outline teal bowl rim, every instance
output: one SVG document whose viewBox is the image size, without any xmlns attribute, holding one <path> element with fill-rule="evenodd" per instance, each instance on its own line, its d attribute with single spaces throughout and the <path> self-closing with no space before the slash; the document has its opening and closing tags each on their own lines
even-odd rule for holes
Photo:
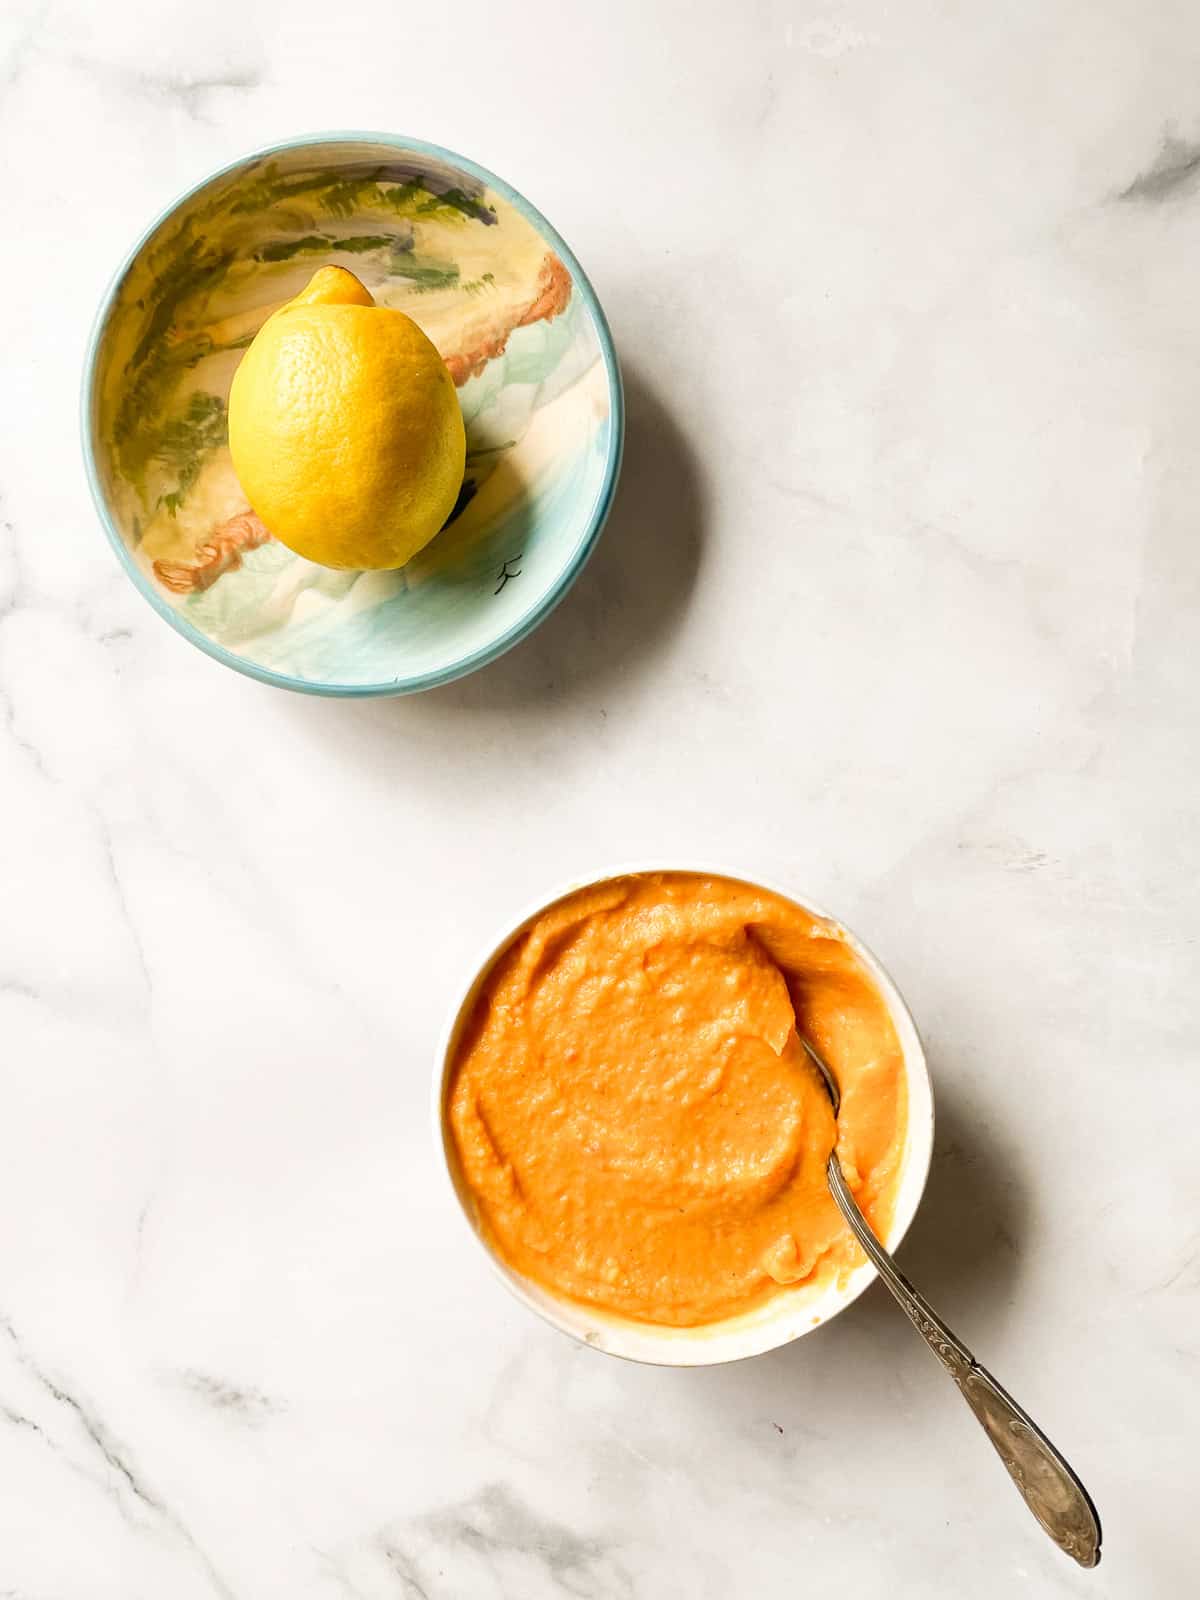
<svg viewBox="0 0 1200 1600">
<path fill-rule="evenodd" d="M 104 294 L 90 330 L 81 391 L 81 435 L 85 469 L 92 498 L 110 544 L 124 569 L 148 603 L 181 635 L 218 662 L 261 682 L 299 692 L 334 698 L 390 697 L 418 692 L 454 681 L 492 662 L 531 633 L 564 597 L 591 556 L 611 509 L 622 460 L 624 441 L 624 398 L 620 370 L 611 332 L 595 291 L 575 255 L 547 219 L 515 189 L 487 168 L 435 143 L 388 133 L 344 130 L 306 134 L 252 151 L 218 168 L 177 196 L 144 230 L 115 273 Z M 159 594 L 134 560 L 111 516 L 101 483 L 92 440 L 98 354 L 121 284 L 150 238 L 191 198 L 217 180 L 253 162 L 299 148 L 330 143 L 374 143 L 443 160 L 476 178 L 512 204 L 551 243 L 569 270 L 595 326 L 607 375 L 613 424 L 604 477 L 581 536 L 557 581 L 536 606 L 497 639 L 449 666 L 408 678 L 358 684 L 308 680 L 277 672 L 242 658 L 210 639 Z"/>
</svg>

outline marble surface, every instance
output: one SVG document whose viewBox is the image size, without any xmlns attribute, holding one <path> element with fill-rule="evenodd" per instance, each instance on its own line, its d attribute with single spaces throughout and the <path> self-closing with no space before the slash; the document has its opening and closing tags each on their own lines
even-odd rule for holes
<svg viewBox="0 0 1200 1600">
<path fill-rule="evenodd" d="M 4 204 L 0 352 L 0 1594 L 12 1600 L 559 1600 L 563 1597 L 1086 1596 L 1174 1600 L 1195 1590 L 1194 1446 L 1200 1422 L 1195 738 L 1200 478 L 1200 20 L 1193 5 L 1129 0 L 976 5 L 631 3 L 559 8 L 213 0 L 207 7 L 9 0 L 0 19 L 0 151 Z M 185 185 L 242 151 L 303 129 L 359 126 L 423 135 L 491 164 L 541 205 L 580 254 L 608 308 L 629 379 L 630 435 L 622 496 L 597 558 L 570 599 L 530 642 L 470 681 L 409 701 L 352 705 L 294 699 L 223 671 L 165 628 L 117 570 L 86 495 L 77 443 L 77 385 L 88 323 L 110 271 L 148 219 Z M 936 1167 L 903 1264 L 1076 1462 L 1105 1518 L 1106 1561 L 1086 1575 L 1043 1540 L 941 1373 L 879 1291 L 791 1350 L 720 1371 L 662 1372 L 614 1363 L 536 1324 L 492 1282 L 438 1185 L 427 1115 L 432 1049 L 468 957 L 509 910 L 564 876 L 659 851 L 756 864 L 828 904 L 880 951 L 925 1030 L 940 1104 Z"/>
</svg>

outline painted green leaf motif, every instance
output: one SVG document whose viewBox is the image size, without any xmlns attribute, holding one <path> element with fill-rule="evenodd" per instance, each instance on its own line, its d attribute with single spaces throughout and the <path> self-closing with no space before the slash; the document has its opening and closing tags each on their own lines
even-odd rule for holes
<svg viewBox="0 0 1200 1600">
<path fill-rule="evenodd" d="M 472 296 L 478 296 L 493 287 L 495 282 L 494 274 L 490 271 L 484 273 L 481 277 L 461 284 L 462 291 Z"/>
<path fill-rule="evenodd" d="M 235 252 L 212 247 L 200 236 L 188 238 L 187 226 L 160 248 L 167 263 L 141 298 L 140 308 L 149 307 L 129 364 L 131 377 L 123 393 L 113 425 L 113 436 L 124 474 L 140 488 L 146 468 L 154 452 L 154 427 L 185 371 L 213 352 L 212 341 L 203 333 L 173 344 L 168 337 L 183 303 L 222 280 L 235 258 Z"/>
<path fill-rule="evenodd" d="M 226 403 L 217 395 L 198 392 L 192 394 L 184 411 L 165 422 L 153 447 L 153 457 L 176 473 L 176 489 L 160 497 L 160 502 L 173 517 L 197 478 L 208 454 L 226 441 L 227 435 Z"/>
<path fill-rule="evenodd" d="M 299 238 L 272 240 L 255 252 L 255 260 L 264 263 L 277 263 L 293 259 L 299 255 L 336 252 L 361 254 L 383 249 L 391 249 L 390 275 L 405 278 L 416 289 L 422 292 L 455 286 L 459 280 L 459 268 L 451 261 L 421 259 L 414 250 L 411 238 L 400 234 L 342 236 L 310 234 Z M 491 273 L 477 282 L 481 285 L 493 281 Z"/>
<path fill-rule="evenodd" d="M 396 235 L 348 235 L 340 238 L 328 235 L 307 235 L 296 239 L 283 239 L 271 241 L 255 252 L 255 259 L 262 263 L 287 261 L 301 254 L 332 251 L 357 254 L 388 248 L 406 248 L 408 243 Z"/>
<path fill-rule="evenodd" d="M 454 262 L 421 260 L 410 247 L 393 251 L 389 275 L 405 279 L 413 292 L 426 293 L 440 289 L 451 288 L 458 284 L 460 275 L 458 266 Z"/>
<path fill-rule="evenodd" d="M 355 253 L 363 253 L 384 247 L 397 248 L 397 238 L 393 235 L 351 235 L 332 242 L 333 248 L 344 252 Z M 406 240 L 401 247 L 408 248 Z"/>
<path fill-rule="evenodd" d="M 494 209 L 457 188 L 450 188 L 438 196 L 431 196 L 431 200 L 420 208 L 422 214 L 437 207 L 454 209 L 467 217 L 490 225 L 498 220 Z"/>
<path fill-rule="evenodd" d="M 152 284 L 144 298 L 152 309 L 131 358 L 131 365 L 136 369 L 160 348 L 163 338 L 172 325 L 181 302 L 219 281 L 234 260 L 234 252 L 207 248 L 202 238 L 195 238 L 188 243 Z"/>
<path fill-rule="evenodd" d="M 326 213 L 343 219 L 361 210 L 386 210 L 398 216 L 421 217 L 445 221 L 474 220 L 490 226 L 498 220 L 494 208 L 456 186 L 440 194 L 430 189 L 422 178 L 414 176 L 403 181 L 388 181 L 388 169 L 379 167 L 360 175 L 341 177 L 320 173 L 280 177 L 277 164 L 271 163 L 257 180 L 242 187 L 229 206 L 230 214 L 255 213 L 309 194 Z"/>
<path fill-rule="evenodd" d="M 334 216 L 343 219 L 353 215 L 357 210 L 379 204 L 382 199 L 375 176 L 361 178 L 350 178 L 332 182 L 326 193 L 318 195 L 318 202 L 325 211 Z"/>
<path fill-rule="evenodd" d="M 229 207 L 230 214 L 253 213 L 305 193 L 313 193 L 329 187 L 336 181 L 322 173 L 280 178 L 277 163 L 270 163 L 261 178 L 242 187 Z"/>
<path fill-rule="evenodd" d="M 387 188 L 380 187 L 378 205 L 402 217 L 419 217 L 432 221 L 460 224 L 473 214 L 447 195 L 438 195 L 429 190 L 420 180 L 415 179 Z"/>
<path fill-rule="evenodd" d="M 310 235 L 290 240 L 273 240 L 255 252 L 255 259 L 261 262 L 276 262 L 290 259 L 301 253 L 327 250 L 329 241 L 323 236 Z"/>
</svg>

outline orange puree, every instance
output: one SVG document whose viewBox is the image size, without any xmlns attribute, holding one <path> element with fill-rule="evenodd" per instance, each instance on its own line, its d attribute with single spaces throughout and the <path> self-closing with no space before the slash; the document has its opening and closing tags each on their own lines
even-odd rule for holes
<svg viewBox="0 0 1200 1600">
<path fill-rule="evenodd" d="M 907 1116 L 902 1053 L 884 1001 L 839 931 L 777 896 L 730 880 L 685 874 L 653 874 L 619 879 L 573 894 L 527 926 L 493 966 L 457 1047 L 447 1105 L 455 1155 L 482 1229 L 498 1253 L 519 1272 L 556 1293 L 646 1322 L 693 1327 L 743 1312 L 796 1284 L 833 1279 L 862 1259 L 827 1192 L 824 1166 L 836 1132 L 831 1104 L 794 1036 L 797 1025 L 818 1045 L 837 1075 L 843 1098 L 836 1134 L 846 1178 L 876 1231 L 886 1235 L 899 1176 Z"/>
</svg>

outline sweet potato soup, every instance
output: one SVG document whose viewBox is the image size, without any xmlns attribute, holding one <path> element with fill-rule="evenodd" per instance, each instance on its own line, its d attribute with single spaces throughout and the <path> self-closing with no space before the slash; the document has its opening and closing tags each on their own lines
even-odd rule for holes
<svg viewBox="0 0 1200 1600">
<path fill-rule="evenodd" d="M 525 929 L 494 963 L 457 1045 L 448 1094 L 449 1127 L 460 1175 L 486 1237 L 507 1264 L 552 1292 L 643 1322 L 695 1327 L 747 1311 L 796 1285 L 824 1282 L 850 1270 L 862 1258 L 827 1192 L 824 1167 L 835 1138 L 847 1179 L 874 1230 L 886 1237 L 900 1173 L 907 1120 L 903 1056 L 886 1004 L 839 930 L 775 895 L 732 880 L 688 874 L 649 874 L 612 880 L 561 900 Z M 797 1028 L 809 1036 L 834 1069 L 843 1096 L 837 1123 L 819 1077 L 797 1043 Z"/>
</svg>

